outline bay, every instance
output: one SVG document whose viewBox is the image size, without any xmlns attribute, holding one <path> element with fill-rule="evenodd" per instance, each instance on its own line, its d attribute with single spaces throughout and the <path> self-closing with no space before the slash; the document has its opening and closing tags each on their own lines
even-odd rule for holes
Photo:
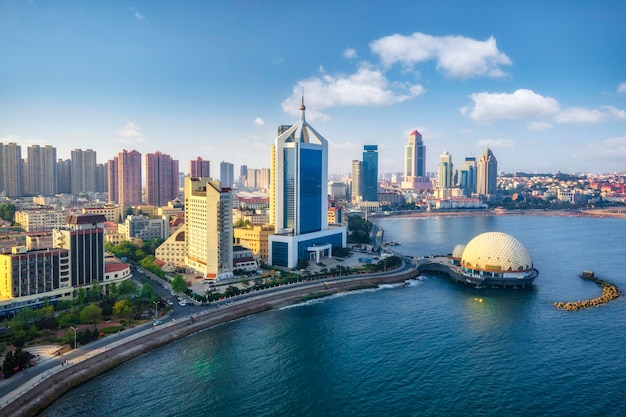
<svg viewBox="0 0 626 417">
<path fill-rule="evenodd" d="M 411 256 L 451 253 L 456 244 L 466 244 L 473 236 L 486 231 L 501 231 L 517 237 L 527 248 L 540 274 L 531 289 L 518 290 L 476 289 L 456 284 L 441 276 L 428 276 L 401 285 L 383 286 L 375 290 L 357 291 L 247 317 L 191 336 L 134 359 L 69 392 L 40 415 L 49 416 L 321 416 L 558 415 L 623 415 L 626 408 L 626 304 L 624 297 L 600 307 L 576 312 L 558 311 L 552 303 L 592 298 L 600 294 L 599 286 L 578 278 L 584 268 L 626 289 L 626 220 L 537 216 L 465 216 L 418 218 L 387 218 L 375 220 L 385 230 L 385 239 L 401 242 L 395 249 Z"/>
</svg>

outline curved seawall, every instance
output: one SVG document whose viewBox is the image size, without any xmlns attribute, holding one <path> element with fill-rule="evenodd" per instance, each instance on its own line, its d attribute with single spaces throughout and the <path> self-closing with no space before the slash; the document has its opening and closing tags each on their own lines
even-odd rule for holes
<svg viewBox="0 0 626 417">
<path fill-rule="evenodd" d="M 365 276 L 313 282 L 305 286 L 294 288 L 287 286 L 284 290 L 273 293 L 235 302 L 227 307 L 208 311 L 181 321 L 173 325 L 153 331 L 70 366 L 49 377 L 1 409 L 3 415 L 18 417 L 25 416 L 35 416 L 69 390 L 114 367 L 151 350 L 186 336 L 222 323 L 238 319 L 253 314 L 301 301 L 305 297 L 318 295 L 329 295 L 335 293 L 376 286 L 381 284 L 402 282 L 417 277 L 419 273 L 415 267 L 410 270 L 394 274 Z"/>
</svg>

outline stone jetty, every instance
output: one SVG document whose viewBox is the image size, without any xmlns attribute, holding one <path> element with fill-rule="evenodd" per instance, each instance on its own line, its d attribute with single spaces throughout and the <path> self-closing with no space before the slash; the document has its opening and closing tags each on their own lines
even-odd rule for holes
<svg viewBox="0 0 626 417">
<path fill-rule="evenodd" d="M 585 271 L 581 274 L 581 278 L 594 282 L 602 287 L 602 295 L 592 299 L 580 301 L 568 302 L 555 302 L 554 304 L 557 308 L 568 311 L 576 311 L 598 306 L 609 302 L 620 297 L 621 293 L 617 286 L 611 283 L 595 277 L 594 273 L 590 271 Z"/>
</svg>

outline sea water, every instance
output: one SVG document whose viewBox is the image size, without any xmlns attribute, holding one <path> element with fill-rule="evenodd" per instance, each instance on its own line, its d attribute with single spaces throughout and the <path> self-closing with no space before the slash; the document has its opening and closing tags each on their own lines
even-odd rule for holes
<svg viewBox="0 0 626 417">
<path fill-rule="evenodd" d="M 540 275 L 530 290 L 477 289 L 456 284 L 442 276 L 428 276 L 399 285 L 387 285 L 375 290 L 357 291 L 258 314 L 195 334 L 134 359 L 69 392 L 44 412 L 42 416 L 437 416 L 446 415 L 523 416 L 531 415 L 618 416 L 626 414 L 626 301 L 624 297 L 599 307 L 577 312 L 560 311 L 553 306 L 554 301 L 572 301 L 596 297 L 602 292 L 598 286 L 579 277 L 582 270 L 590 270 L 626 291 L 626 220 L 535 216 L 480 216 L 472 217 L 388 218 L 375 220 L 385 230 L 384 239 L 401 243 L 393 249 L 411 256 L 451 253 L 456 244 L 465 244 L 477 234 L 494 230 L 512 234 L 526 246 Z"/>
</svg>

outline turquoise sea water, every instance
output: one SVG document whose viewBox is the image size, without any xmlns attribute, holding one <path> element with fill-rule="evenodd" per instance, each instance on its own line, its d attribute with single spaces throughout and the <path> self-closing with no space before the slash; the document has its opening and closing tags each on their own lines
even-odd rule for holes
<svg viewBox="0 0 626 417">
<path fill-rule="evenodd" d="M 337 295 L 325 299 L 255 315 L 196 334 L 139 357 L 69 392 L 41 415 L 49 416 L 429 416 L 452 415 L 514 416 L 538 415 L 599 416 L 620 416 L 626 414 L 626 301 L 624 297 L 601 307 L 577 312 L 563 312 L 553 307 L 552 302 L 591 298 L 601 293 L 598 286 L 578 278 L 582 269 L 590 269 L 626 291 L 626 220 L 512 216 L 497 217 L 385 218 L 376 221 L 385 229 L 385 239 L 402 243 L 395 249 L 415 257 L 432 253 L 450 253 L 457 243 L 466 243 L 474 236 L 485 231 L 502 231 L 514 235 L 526 246 L 540 274 L 531 290 L 479 290 L 454 284 L 443 277 L 427 277 L 401 285 Z"/>
</svg>

